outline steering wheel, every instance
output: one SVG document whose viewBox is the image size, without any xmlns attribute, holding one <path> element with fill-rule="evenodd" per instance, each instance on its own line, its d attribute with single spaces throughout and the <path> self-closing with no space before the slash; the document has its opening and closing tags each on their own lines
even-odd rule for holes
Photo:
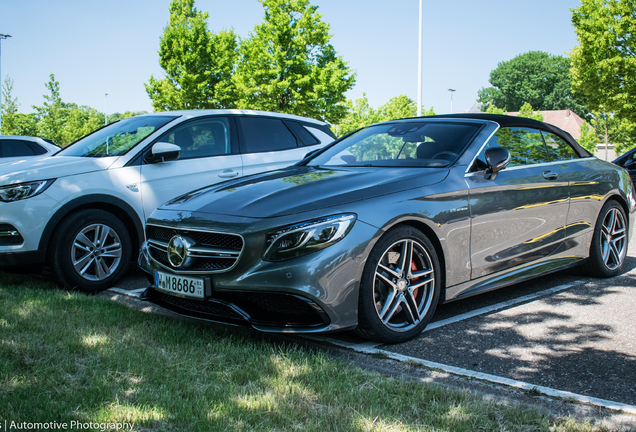
<svg viewBox="0 0 636 432">
<path fill-rule="evenodd" d="M 443 151 L 436 154 L 431 158 L 434 159 L 447 159 L 439 156 L 444 155 L 449 155 L 451 160 L 459 156 L 455 153 L 451 151 Z"/>
</svg>

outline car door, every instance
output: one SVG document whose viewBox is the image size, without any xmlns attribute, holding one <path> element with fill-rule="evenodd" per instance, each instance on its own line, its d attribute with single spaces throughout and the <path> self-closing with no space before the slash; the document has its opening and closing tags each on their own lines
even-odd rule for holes
<svg viewBox="0 0 636 432">
<path fill-rule="evenodd" d="M 243 175 L 242 162 L 241 157 L 236 150 L 236 134 L 233 119 L 229 117 L 214 116 L 197 119 L 182 123 L 164 134 L 156 141 L 178 145 L 181 149 L 179 159 L 167 162 L 149 163 L 149 156 L 151 149 L 147 150 L 141 168 L 141 186 L 145 219 L 161 204 L 179 195 L 199 188 Z"/>
<path fill-rule="evenodd" d="M 569 205 L 568 179 L 559 169 L 558 162 L 551 162 L 540 131 L 527 128 L 512 127 L 499 129 L 476 158 L 472 170 L 465 178 L 469 188 L 471 220 L 471 278 L 475 279 L 546 257 L 558 249 L 563 240 Z M 499 146 L 507 148 L 510 153 L 510 164 L 490 181 L 484 174 L 485 162 L 484 153 L 486 149 Z"/>
<path fill-rule="evenodd" d="M 314 141 L 310 142 L 306 136 L 305 140 L 311 145 L 305 145 L 301 136 L 300 138 L 295 134 L 301 134 L 300 129 L 292 132 L 297 126 L 302 127 L 299 123 L 279 118 L 244 116 L 237 118 L 239 125 L 240 150 L 243 163 L 243 169 L 245 175 L 283 168 L 294 164 L 304 158 L 307 153 L 323 145 L 312 135 Z M 303 128 L 308 136 L 311 135 Z"/>
<path fill-rule="evenodd" d="M 632 182 L 636 184 L 636 147 L 612 162 L 626 169 L 628 172 Z"/>
</svg>

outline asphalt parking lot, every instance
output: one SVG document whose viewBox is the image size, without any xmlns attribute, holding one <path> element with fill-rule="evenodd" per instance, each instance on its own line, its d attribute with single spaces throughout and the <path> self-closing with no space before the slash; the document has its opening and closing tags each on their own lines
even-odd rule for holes
<svg viewBox="0 0 636 432">
<path fill-rule="evenodd" d="M 422 335 L 410 342 L 394 345 L 384 345 L 369 343 L 347 333 L 330 335 L 322 340 L 370 354 L 382 353 L 401 361 L 420 361 L 426 366 L 495 383 L 536 390 L 540 393 L 592 403 L 636 414 L 636 282 L 636 246 L 630 246 L 624 275 L 609 279 L 595 279 L 582 276 L 576 271 L 561 272 L 467 299 L 440 306 L 432 322 Z M 148 285 L 139 271 L 132 271 L 119 287 L 127 291 Z"/>
</svg>

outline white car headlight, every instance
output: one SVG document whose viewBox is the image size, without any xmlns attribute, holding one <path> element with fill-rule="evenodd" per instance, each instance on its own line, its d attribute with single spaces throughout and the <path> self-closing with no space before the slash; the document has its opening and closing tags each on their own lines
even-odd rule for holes
<svg viewBox="0 0 636 432">
<path fill-rule="evenodd" d="M 278 261 L 292 258 L 304 255 L 327 247 L 343 239 L 349 232 L 353 226 L 357 216 L 354 214 L 341 214 L 308 221 L 282 228 L 274 232 L 268 233 L 266 249 L 263 255 L 263 259 L 267 261 Z"/>
<path fill-rule="evenodd" d="M 7 202 L 22 200 L 38 195 L 48 188 L 56 179 L 51 180 L 46 180 L 22 183 L 5 186 L 0 187 L 0 201 Z"/>
</svg>

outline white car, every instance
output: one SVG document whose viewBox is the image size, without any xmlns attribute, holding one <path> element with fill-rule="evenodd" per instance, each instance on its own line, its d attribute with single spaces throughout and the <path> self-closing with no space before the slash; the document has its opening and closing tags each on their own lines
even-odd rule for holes
<svg viewBox="0 0 636 432">
<path fill-rule="evenodd" d="M 144 221 L 162 203 L 181 194 L 228 179 L 289 166 L 304 158 L 307 153 L 321 148 L 335 138 L 326 123 L 292 115 L 245 110 L 198 110 L 157 113 L 125 119 L 102 128 L 71 145 L 52 157 L 37 157 L 8 164 L 0 164 L 0 269 L 33 269 L 49 265 L 63 286 L 87 292 L 96 292 L 109 287 L 123 275 L 131 261 L 135 260 L 144 237 Z"/>
<path fill-rule="evenodd" d="M 36 156 L 50 156 L 60 151 L 62 149 L 54 144 L 53 141 L 35 137 L 8 135 L 0 135 L 0 164 L 22 160 Z"/>
</svg>

